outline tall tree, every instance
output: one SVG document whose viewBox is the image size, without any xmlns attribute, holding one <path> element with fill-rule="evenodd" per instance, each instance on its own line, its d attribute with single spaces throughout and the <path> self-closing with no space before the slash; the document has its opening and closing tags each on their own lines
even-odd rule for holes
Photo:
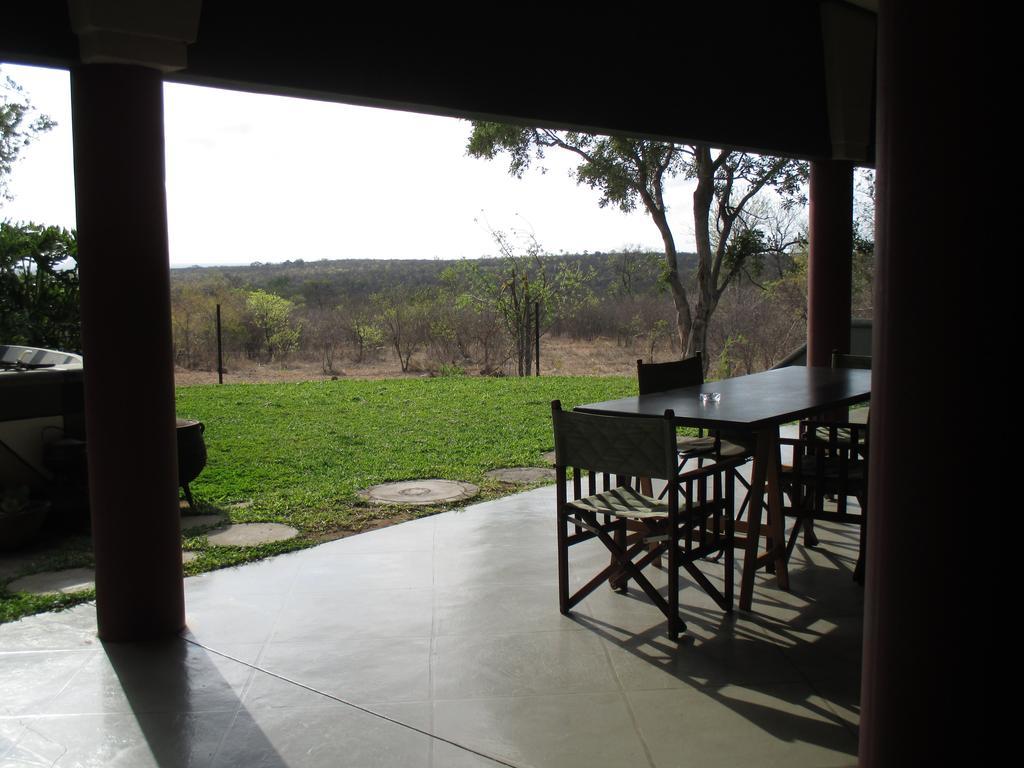
<svg viewBox="0 0 1024 768">
<path fill-rule="evenodd" d="M 659 231 L 664 250 L 664 277 L 674 302 L 680 346 L 687 356 L 706 349 L 708 324 L 726 287 L 741 273 L 747 260 L 764 252 L 769 241 L 758 233 L 757 221 L 745 215 L 748 204 L 765 190 L 774 189 L 787 201 L 797 200 L 808 172 L 805 164 L 796 161 L 711 148 L 707 146 L 588 134 L 476 121 L 466 149 L 471 156 L 490 159 L 505 151 L 510 157 L 509 173 L 520 178 L 533 160 L 542 160 L 549 148 L 571 153 L 578 158 L 576 181 L 601 192 L 601 207 L 612 205 L 627 213 L 641 204 Z M 679 273 L 677 245 L 669 220 L 669 207 L 665 198 L 666 181 L 678 175 L 696 181 L 692 205 L 698 265 L 690 286 Z"/>
<path fill-rule="evenodd" d="M 11 197 L 6 180 L 22 149 L 29 144 L 39 135 L 48 131 L 56 125 L 47 115 L 37 114 L 23 90 L 14 80 L 0 72 L 0 204 Z"/>
<path fill-rule="evenodd" d="M 517 376 L 530 376 L 534 363 L 534 336 L 545 334 L 556 320 L 569 318 L 594 298 L 590 286 L 593 273 L 572 262 L 555 262 L 545 254 L 540 244 L 532 235 L 519 235 L 518 243 L 501 231 L 491 231 L 500 258 L 491 261 L 467 263 L 448 273 L 449 286 L 455 287 L 461 280 L 463 299 L 495 312 L 511 343 L 511 356 L 515 361 Z"/>
</svg>

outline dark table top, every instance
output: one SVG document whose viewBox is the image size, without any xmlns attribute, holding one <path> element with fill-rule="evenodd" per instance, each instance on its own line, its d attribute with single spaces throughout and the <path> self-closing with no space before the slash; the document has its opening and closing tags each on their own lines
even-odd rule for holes
<svg viewBox="0 0 1024 768">
<path fill-rule="evenodd" d="M 691 387 L 579 406 L 576 410 L 611 415 L 642 416 L 662 416 L 667 409 L 672 409 L 679 424 L 717 428 L 734 427 L 745 429 L 757 429 L 785 423 L 833 408 L 851 405 L 869 399 L 871 389 L 871 374 L 870 370 L 818 368 L 793 366 Z M 700 392 L 717 392 L 721 394 L 721 402 L 702 405 L 698 396 Z"/>
</svg>

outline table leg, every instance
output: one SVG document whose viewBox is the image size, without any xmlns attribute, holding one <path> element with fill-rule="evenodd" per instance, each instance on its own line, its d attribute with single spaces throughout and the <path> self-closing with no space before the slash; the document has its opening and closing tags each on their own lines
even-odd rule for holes
<svg viewBox="0 0 1024 768">
<path fill-rule="evenodd" d="M 747 515 L 746 545 L 740 593 L 740 609 L 750 611 L 752 606 L 753 586 L 758 568 L 769 563 L 774 563 L 778 587 L 787 591 L 789 587 L 785 550 L 784 518 L 779 470 L 780 464 L 778 434 L 777 428 L 773 427 L 757 432 Z M 763 554 L 759 554 L 765 493 L 767 493 L 769 538 L 770 548 Z"/>
</svg>

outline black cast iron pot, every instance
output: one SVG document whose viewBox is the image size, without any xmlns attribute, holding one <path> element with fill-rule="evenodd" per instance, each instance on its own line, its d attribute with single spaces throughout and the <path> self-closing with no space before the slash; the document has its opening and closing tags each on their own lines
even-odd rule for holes
<svg viewBox="0 0 1024 768">
<path fill-rule="evenodd" d="M 206 463 L 207 455 L 204 437 L 205 428 L 203 422 L 181 419 L 177 419 L 177 445 L 179 484 L 183 489 L 190 507 L 194 507 L 188 484 L 200 474 Z"/>
</svg>

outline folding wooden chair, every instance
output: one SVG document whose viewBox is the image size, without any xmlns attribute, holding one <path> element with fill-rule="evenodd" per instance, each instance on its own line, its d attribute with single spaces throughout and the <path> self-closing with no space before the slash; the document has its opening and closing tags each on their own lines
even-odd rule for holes
<svg viewBox="0 0 1024 768">
<path fill-rule="evenodd" d="M 559 596 L 561 613 L 565 614 L 606 580 L 615 590 L 624 591 L 632 579 L 667 617 L 669 637 L 676 640 L 686 627 L 679 614 L 679 569 L 684 568 L 724 611 L 731 612 L 733 601 L 733 491 L 728 475 L 736 463 L 725 461 L 679 474 L 678 470 L 674 419 L 671 410 L 662 418 L 616 417 L 562 411 L 560 401 L 553 401 L 552 408 L 556 456 Z M 569 588 L 569 548 L 596 538 L 611 552 L 611 563 L 572 594 Z M 665 501 L 638 492 L 629 481 L 638 477 L 662 479 L 683 492 L 669 492 Z M 724 551 L 724 588 L 720 592 L 697 566 L 697 561 Z M 650 583 L 643 570 L 667 553 L 668 565 L 667 599 Z M 573 499 L 568 499 L 567 470 L 573 468 Z M 602 474 L 604 490 L 597 491 L 597 475 Z M 583 493 L 583 471 L 587 470 L 587 494 Z"/>
<path fill-rule="evenodd" d="M 814 547 L 818 541 L 813 529 L 814 520 L 823 520 L 860 525 L 858 557 L 853 576 L 857 583 L 863 584 L 865 560 L 867 513 L 867 481 L 869 424 L 840 419 L 830 421 L 814 420 L 801 422 L 797 439 L 781 439 L 780 443 L 793 449 L 793 465 L 783 468 L 782 482 L 791 503 L 784 508 L 785 515 L 796 518 L 787 542 L 786 557 L 790 557 L 800 532 L 804 530 L 804 545 Z M 871 369 L 871 357 L 844 354 L 835 351 L 832 357 L 832 368 Z M 859 510 L 850 509 L 849 497 L 857 498 Z"/>
<path fill-rule="evenodd" d="M 644 363 L 641 359 L 637 359 L 637 376 L 639 395 L 652 394 L 678 388 L 700 385 L 704 380 L 702 356 L 700 352 L 688 358 L 662 363 Z M 679 435 L 677 439 L 677 448 L 680 460 L 677 471 L 682 472 L 690 459 L 696 459 L 699 467 L 705 460 L 724 461 L 738 460 L 739 465 L 752 457 L 751 447 L 742 438 L 725 439 L 718 431 L 705 436 L 701 428 L 696 437 Z M 734 472 L 732 480 L 744 486 L 745 492 L 737 517 L 741 517 L 746 506 L 750 488 L 745 478 L 738 472 Z"/>
</svg>

